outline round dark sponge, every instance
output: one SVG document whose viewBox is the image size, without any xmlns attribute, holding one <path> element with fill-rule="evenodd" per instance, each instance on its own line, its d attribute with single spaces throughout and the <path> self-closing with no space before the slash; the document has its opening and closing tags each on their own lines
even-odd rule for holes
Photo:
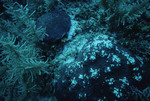
<svg viewBox="0 0 150 101">
<path fill-rule="evenodd" d="M 47 37 L 46 35 L 43 41 L 54 42 L 60 39 L 69 31 L 71 24 L 70 18 L 65 12 L 61 11 L 54 10 L 56 11 L 52 11 L 45 14 L 39 17 L 36 23 L 37 28 L 41 26 L 45 28 L 46 26 L 46 32 L 48 35 Z"/>
</svg>

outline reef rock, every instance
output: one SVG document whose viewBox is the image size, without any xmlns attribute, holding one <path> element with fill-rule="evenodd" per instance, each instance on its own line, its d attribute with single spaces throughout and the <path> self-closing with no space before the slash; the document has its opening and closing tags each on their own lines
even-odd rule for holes
<svg viewBox="0 0 150 101">
<path fill-rule="evenodd" d="M 129 93 L 128 93 L 134 85 L 142 80 L 142 65 L 143 65 L 139 57 L 134 56 L 129 50 L 117 44 L 117 43 L 113 38 L 106 36 L 108 35 L 99 34 L 92 37 L 88 36 L 88 33 L 85 37 L 85 35 L 79 35 L 71 42 L 66 45 L 62 54 L 55 59 L 55 61 L 58 65 L 61 71 L 60 73 L 61 75 L 56 85 L 55 94 L 59 101 L 111 101 L 118 100 L 122 101 L 129 98 L 127 98 L 127 97 Z"/>
</svg>

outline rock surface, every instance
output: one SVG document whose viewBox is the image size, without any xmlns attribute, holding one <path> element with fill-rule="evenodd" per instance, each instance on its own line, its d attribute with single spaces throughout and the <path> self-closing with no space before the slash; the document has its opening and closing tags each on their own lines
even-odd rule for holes
<svg viewBox="0 0 150 101">
<path fill-rule="evenodd" d="M 55 63 L 56 61 L 59 66 L 60 71 L 61 69 L 61 76 L 58 81 L 57 84 L 56 90 L 56 94 L 55 94 L 59 101 L 110 101 L 119 100 L 123 101 L 123 100 L 127 99 L 128 93 L 131 89 L 130 88 L 142 80 L 142 67 L 143 65 L 139 58 L 133 55 L 130 51 L 123 47 L 117 44 L 117 43 L 114 39 L 109 37 L 106 35 L 98 34 L 100 35 L 96 35 L 92 38 L 88 38 L 88 35 L 84 36 L 85 35 L 78 36 L 70 43 L 64 48 L 64 52 L 59 56 L 57 57 Z"/>
</svg>

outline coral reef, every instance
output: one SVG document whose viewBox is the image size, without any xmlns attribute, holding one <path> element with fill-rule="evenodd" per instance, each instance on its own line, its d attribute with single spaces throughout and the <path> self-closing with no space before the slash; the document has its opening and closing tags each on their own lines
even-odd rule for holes
<svg viewBox="0 0 150 101">
<path fill-rule="evenodd" d="M 0 100 L 3 101 L 56 101 L 68 101 L 66 100 L 78 101 L 150 101 L 150 81 L 148 77 L 150 76 L 150 25 L 150 4 L 149 0 L 22 0 L 24 1 L 16 0 L 1 0 L 0 4 L 2 8 L 0 14 Z"/>
</svg>

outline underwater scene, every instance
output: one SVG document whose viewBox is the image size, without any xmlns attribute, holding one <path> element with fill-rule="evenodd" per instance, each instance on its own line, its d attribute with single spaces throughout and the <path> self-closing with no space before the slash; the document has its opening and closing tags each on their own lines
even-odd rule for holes
<svg viewBox="0 0 150 101">
<path fill-rule="evenodd" d="M 0 101 L 150 101 L 150 0 L 0 0 Z"/>
</svg>

